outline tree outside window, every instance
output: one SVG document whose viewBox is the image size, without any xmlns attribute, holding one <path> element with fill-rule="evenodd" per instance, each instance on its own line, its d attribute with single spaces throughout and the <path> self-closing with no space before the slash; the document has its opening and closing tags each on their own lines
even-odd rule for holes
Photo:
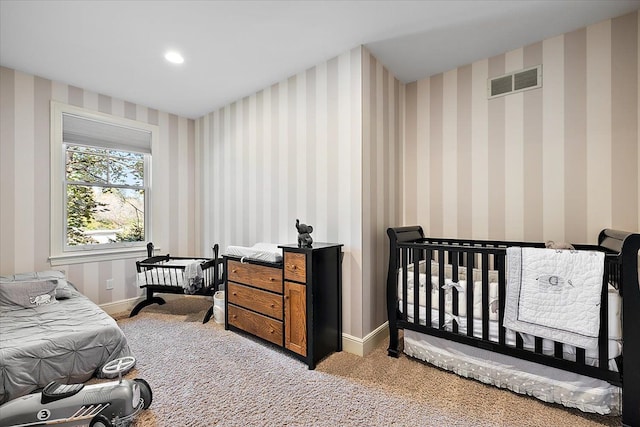
<svg viewBox="0 0 640 427">
<path fill-rule="evenodd" d="M 73 247 L 124 242 L 145 242 L 145 190 L 144 181 L 145 155 L 140 153 L 67 143 L 65 147 L 66 230 L 66 247 Z"/>
</svg>

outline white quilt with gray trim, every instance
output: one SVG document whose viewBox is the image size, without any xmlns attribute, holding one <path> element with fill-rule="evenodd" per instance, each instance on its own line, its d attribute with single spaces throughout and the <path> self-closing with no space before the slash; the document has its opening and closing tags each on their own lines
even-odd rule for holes
<svg viewBox="0 0 640 427">
<path fill-rule="evenodd" d="M 504 326 L 515 331 L 526 333 L 583 348 L 597 348 L 600 323 L 600 305 L 604 268 L 604 253 L 595 251 L 576 251 L 513 247 L 507 249 L 507 279 Z"/>
</svg>

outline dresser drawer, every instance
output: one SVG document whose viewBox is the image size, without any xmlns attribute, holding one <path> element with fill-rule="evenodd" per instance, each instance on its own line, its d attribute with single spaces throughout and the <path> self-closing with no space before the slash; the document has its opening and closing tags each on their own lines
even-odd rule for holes
<svg viewBox="0 0 640 427">
<path fill-rule="evenodd" d="M 275 318 L 279 320 L 283 320 L 283 299 L 282 295 L 272 293 L 248 287 L 231 282 L 228 282 L 228 301 L 233 304 L 241 306 Z"/>
<path fill-rule="evenodd" d="M 228 260 L 228 280 L 239 283 L 245 284 L 274 292 L 283 293 L 282 275 L 282 271 L 277 268 L 269 267 L 255 264 L 241 263 L 237 261 Z"/>
<path fill-rule="evenodd" d="M 228 304 L 228 323 L 247 332 L 271 342 L 280 346 L 283 346 L 283 324 L 282 322 L 244 309 L 231 304 Z"/>
<path fill-rule="evenodd" d="M 290 280 L 300 282 L 306 282 L 306 257 L 304 253 L 285 252 L 284 257 L 284 276 L 286 280 Z"/>
</svg>

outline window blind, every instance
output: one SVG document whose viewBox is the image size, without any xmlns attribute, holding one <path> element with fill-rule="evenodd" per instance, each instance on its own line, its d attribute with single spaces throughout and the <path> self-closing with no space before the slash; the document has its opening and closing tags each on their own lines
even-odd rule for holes
<svg viewBox="0 0 640 427">
<path fill-rule="evenodd" d="M 71 114 L 63 113 L 63 142 L 98 147 L 151 154 L 151 132 L 149 131 L 118 125 Z"/>
</svg>

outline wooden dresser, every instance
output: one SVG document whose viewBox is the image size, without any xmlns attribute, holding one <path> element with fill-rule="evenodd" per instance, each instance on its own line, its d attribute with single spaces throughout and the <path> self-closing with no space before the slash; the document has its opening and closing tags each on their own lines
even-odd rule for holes
<svg viewBox="0 0 640 427">
<path fill-rule="evenodd" d="M 225 329 L 246 332 L 283 348 L 308 365 L 313 370 L 317 362 L 332 352 L 342 350 L 341 286 L 342 244 L 314 243 L 312 248 L 300 248 L 296 245 L 282 245 L 284 262 L 280 264 L 263 263 L 258 261 L 245 261 L 229 256 L 224 257 L 227 280 L 225 296 Z"/>
</svg>

